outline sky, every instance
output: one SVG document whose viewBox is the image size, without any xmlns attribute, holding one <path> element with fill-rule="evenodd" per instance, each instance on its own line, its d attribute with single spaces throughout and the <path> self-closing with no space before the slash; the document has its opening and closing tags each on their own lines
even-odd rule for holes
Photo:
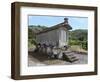
<svg viewBox="0 0 100 82">
<path fill-rule="evenodd" d="M 78 29 L 87 29 L 88 27 L 88 18 L 86 17 L 76 17 L 62 16 L 37 16 L 32 15 L 28 16 L 28 25 L 38 25 L 50 27 L 63 22 L 65 17 L 68 18 L 68 21 L 71 26 L 73 29 L 73 30 Z"/>
</svg>

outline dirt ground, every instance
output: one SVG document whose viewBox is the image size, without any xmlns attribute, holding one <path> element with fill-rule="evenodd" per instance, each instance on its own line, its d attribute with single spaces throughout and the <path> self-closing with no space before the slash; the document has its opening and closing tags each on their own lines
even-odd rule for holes
<svg viewBox="0 0 100 82">
<path fill-rule="evenodd" d="M 47 55 L 44 55 L 40 53 L 41 54 L 37 54 L 33 52 L 29 52 L 28 55 L 28 66 L 43 66 L 47 65 L 45 66 L 50 65 L 67 65 L 80 64 L 87 64 L 88 62 L 88 55 L 86 54 L 78 54 L 74 53 L 74 57 L 75 55 L 79 60 L 71 63 L 64 60 L 56 59 L 49 59 Z"/>
</svg>

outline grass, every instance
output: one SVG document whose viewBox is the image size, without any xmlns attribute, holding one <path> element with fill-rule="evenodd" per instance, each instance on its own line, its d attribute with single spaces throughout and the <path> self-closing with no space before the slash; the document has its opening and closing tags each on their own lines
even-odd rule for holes
<svg viewBox="0 0 100 82">
<path fill-rule="evenodd" d="M 68 49 L 71 51 L 73 51 L 79 53 L 86 53 L 87 55 L 87 51 L 82 48 L 81 46 L 77 45 L 73 45 Z"/>
</svg>

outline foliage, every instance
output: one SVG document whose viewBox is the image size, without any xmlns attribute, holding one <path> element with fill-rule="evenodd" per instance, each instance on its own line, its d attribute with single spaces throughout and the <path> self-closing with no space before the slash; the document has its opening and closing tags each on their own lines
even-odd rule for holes
<svg viewBox="0 0 100 82">
<path fill-rule="evenodd" d="M 43 30 L 47 28 L 46 26 L 41 26 L 39 25 L 35 26 L 37 25 L 32 25 L 28 27 L 28 47 L 31 48 L 35 45 L 35 47 L 37 43 L 36 38 L 36 33 Z"/>
<path fill-rule="evenodd" d="M 87 50 L 88 49 L 87 46 L 87 30 L 79 29 L 77 30 L 70 31 L 69 38 L 69 45 L 78 45 L 82 47 L 83 49 Z"/>
<path fill-rule="evenodd" d="M 86 50 L 87 50 L 87 41 L 83 41 L 82 44 L 82 48 Z"/>
<path fill-rule="evenodd" d="M 70 35 L 69 33 L 70 37 L 69 38 L 73 40 L 79 40 L 80 41 L 87 40 L 87 30 L 79 29 L 77 30 L 70 31 Z"/>
</svg>

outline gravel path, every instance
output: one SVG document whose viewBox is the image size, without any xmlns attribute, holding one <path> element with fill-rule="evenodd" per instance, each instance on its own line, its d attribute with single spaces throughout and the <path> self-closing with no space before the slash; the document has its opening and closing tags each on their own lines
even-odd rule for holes
<svg viewBox="0 0 100 82">
<path fill-rule="evenodd" d="M 38 66 L 51 65 L 67 65 L 80 64 L 87 64 L 88 62 L 88 55 L 84 54 L 78 54 L 74 53 L 74 57 L 75 55 L 79 60 L 72 63 L 64 61 L 65 60 L 53 59 L 47 59 L 49 58 L 45 55 L 41 54 L 36 54 L 32 52 L 33 53 L 29 53 L 28 58 L 28 66 Z"/>
</svg>

